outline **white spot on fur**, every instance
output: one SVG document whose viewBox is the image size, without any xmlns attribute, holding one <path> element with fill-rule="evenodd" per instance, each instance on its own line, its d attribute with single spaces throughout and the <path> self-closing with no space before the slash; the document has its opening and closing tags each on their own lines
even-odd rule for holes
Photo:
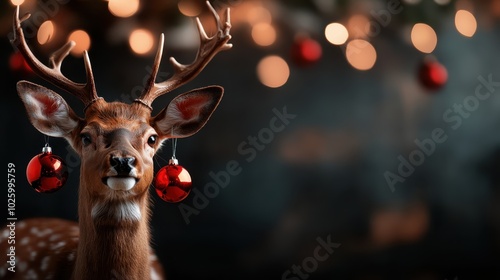
<svg viewBox="0 0 500 280">
<path fill-rule="evenodd" d="M 75 258 L 75 252 L 71 252 L 68 256 L 67 258 L 69 262 L 70 260 L 70 262 L 73 261 Z"/>
<path fill-rule="evenodd" d="M 32 261 L 36 258 L 37 254 L 37 251 L 31 251 L 30 256 L 30 260 Z"/>
<path fill-rule="evenodd" d="M 24 271 L 25 271 L 27 267 L 27 263 L 25 262 L 19 262 L 18 265 L 19 271 L 23 272 Z"/>
<path fill-rule="evenodd" d="M 109 177 L 106 182 L 107 186 L 114 190 L 121 191 L 127 191 L 133 188 L 136 183 L 136 179 L 133 177 L 123 177 L 125 178 L 119 177 Z"/>
<path fill-rule="evenodd" d="M 42 259 L 41 263 L 41 267 L 40 267 L 42 271 L 45 271 L 48 267 L 50 260 L 50 256 L 46 256 Z"/>
<path fill-rule="evenodd" d="M 53 250 L 57 250 L 63 248 L 66 244 L 66 242 L 65 241 L 61 241 L 57 243 L 52 245 L 50 249 Z"/>
<path fill-rule="evenodd" d="M 2 266 L 1 268 L 0 266 L 0 277 L 4 277 L 6 273 L 7 269 L 6 268 Z"/>
<path fill-rule="evenodd" d="M 45 247 L 46 245 L 47 244 L 43 241 L 41 241 L 38 243 L 38 247 Z"/>
<path fill-rule="evenodd" d="M 38 274 L 32 269 L 30 269 L 26 274 L 24 279 L 37 280 L 38 280 Z"/>
<path fill-rule="evenodd" d="M 25 245 L 29 243 L 29 237 L 25 237 L 21 239 L 20 244 L 21 245 Z"/>
<path fill-rule="evenodd" d="M 57 241 L 55 240 L 61 239 L 62 236 L 60 234 L 56 234 L 54 235 L 49 238 L 49 241 Z"/>
<path fill-rule="evenodd" d="M 21 229 L 26 227 L 26 222 L 22 221 L 18 223 L 17 226 L 18 228 L 22 228 Z"/>
<path fill-rule="evenodd" d="M 37 235 L 39 231 L 40 230 L 36 227 L 32 227 L 30 230 L 30 233 L 33 234 Z"/>
</svg>

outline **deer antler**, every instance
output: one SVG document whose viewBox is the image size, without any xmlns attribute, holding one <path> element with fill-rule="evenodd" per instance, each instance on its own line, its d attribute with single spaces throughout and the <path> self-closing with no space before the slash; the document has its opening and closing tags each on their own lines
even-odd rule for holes
<svg viewBox="0 0 500 280">
<path fill-rule="evenodd" d="M 52 84 L 76 96 L 84 103 L 86 108 L 99 98 L 96 91 L 94 79 L 89 57 L 87 51 L 84 52 L 84 60 L 87 78 L 87 83 L 84 84 L 73 82 L 61 73 L 61 65 L 64 59 L 75 45 L 73 41 L 68 42 L 58 50 L 52 54 L 49 60 L 50 64 L 50 68 L 39 61 L 32 52 L 26 42 L 21 24 L 24 21 L 31 16 L 29 13 L 25 15 L 20 19 L 19 15 L 20 9 L 18 5 L 15 12 L 13 25 L 14 29 L 14 37 L 11 42 L 21 53 L 35 73 Z"/>
<path fill-rule="evenodd" d="M 188 65 L 180 64 L 175 58 L 171 57 L 170 61 L 174 68 L 174 75 L 167 80 L 160 83 L 155 82 L 162 56 L 164 41 L 164 35 L 162 34 L 159 41 L 158 49 L 156 54 L 152 73 L 140 98 L 134 100 L 152 109 L 151 104 L 156 98 L 181 86 L 195 78 L 218 52 L 230 49 L 233 45 L 226 43 L 231 39 L 230 30 L 231 26 L 230 19 L 230 12 L 229 8 L 226 9 L 225 14 L 226 21 L 223 25 L 219 16 L 215 10 L 211 5 L 209 1 L 205 1 L 208 7 L 214 16 L 218 30 L 214 36 L 208 37 L 198 17 L 196 19 L 198 29 L 200 37 L 200 44 L 195 61 Z"/>
</svg>

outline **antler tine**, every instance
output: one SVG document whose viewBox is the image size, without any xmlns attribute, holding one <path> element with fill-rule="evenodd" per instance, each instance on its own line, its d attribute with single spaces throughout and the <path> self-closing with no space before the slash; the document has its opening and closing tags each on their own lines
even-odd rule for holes
<svg viewBox="0 0 500 280">
<path fill-rule="evenodd" d="M 50 68 L 39 61 L 30 49 L 25 39 L 21 23 L 30 17 L 29 13 L 20 18 L 20 7 L 17 5 L 13 22 L 14 28 L 14 37 L 12 41 L 14 45 L 21 53 L 34 72 L 42 78 L 73 95 L 77 97 L 85 104 L 86 108 L 92 103 L 99 98 L 97 94 L 89 57 L 87 52 L 84 53 L 84 61 L 86 70 L 87 80 L 85 84 L 73 82 L 61 73 L 61 64 L 75 45 L 75 43 L 71 41 L 62 46 L 60 49 L 53 53 L 49 59 Z"/>
<path fill-rule="evenodd" d="M 230 11 L 228 7 L 225 13 L 226 20 L 223 25 L 219 16 L 208 0 L 205 2 L 215 19 L 218 30 L 214 36 L 208 37 L 202 24 L 198 16 L 196 19 L 196 24 L 200 38 L 200 45 L 194 62 L 187 65 L 179 63 L 174 57 L 169 58 L 174 70 L 174 75 L 167 80 L 159 83 L 155 82 L 156 77 L 162 54 L 164 35 L 161 36 L 153 68 L 153 72 L 140 98 L 134 100 L 150 108 L 152 103 L 156 98 L 177 88 L 187 83 L 197 76 L 218 52 L 229 49 L 233 46 L 227 42 L 231 39 L 230 30 L 231 26 L 230 19 Z"/>
</svg>

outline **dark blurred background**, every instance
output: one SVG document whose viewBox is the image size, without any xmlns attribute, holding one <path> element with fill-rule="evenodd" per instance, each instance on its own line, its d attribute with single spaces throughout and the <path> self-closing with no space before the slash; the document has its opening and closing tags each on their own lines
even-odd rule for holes
<svg viewBox="0 0 500 280">
<path fill-rule="evenodd" d="M 207 191 L 206 186 L 217 181 L 209 174 L 226 172 L 228 162 L 236 161 L 241 171 L 201 207 L 192 193 L 182 204 L 197 211 L 186 219 L 177 204 L 166 204 L 151 191 L 154 202 L 152 222 L 153 245 L 171 279 L 500 279 L 500 131 L 500 86 L 495 82 L 500 80 L 500 1 L 392 0 L 382 1 L 312 0 L 276 1 L 210 0 L 219 12 L 231 6 L 233 27 L 233 49 L 219 54 L 196 79 L 169 96 L 160 97 L 154 104 L 155 113 L 167 105 L 174 94 L 215 83 L 225 87 L 224 99 L 205 128 L 196 135 L 178 142 L 177 156 L 193 177 L 194 187 L 201 192 Z M 160 78 L 165 78 L 172 70 L 167 58 L 174 55 L 182 64 L 194 60 L 198 43 L 193 16 L 199 15 L 209 32 L 213 32 L 213 21 L 202 0 L 154 1 L 124 0 L 119 1 L 13 0 L 0 3 L 2 107 L 0 111 L 4 164 L 15 163 L 17 175 L 17 218 L 48 216 L 77 220 L 78 158 L 63 139 L 50 138 L 54 153 L 64 158 L 70 169 L 69 183 L 57 193 L 44 195 L 34 192 L 24 178 L 25 166 L 43 147 L 45 139 L 29 122 L 15 88 L 16 81 L 24 79 L 55 89 L 34 75 L 10 45 L 14 5 L 22 2 L 21 11 L 34 14 L 24 25 L 29 45 L 43 62 L 77 30 L 84 30 L 84 36 L 76 36 L 77 48 L 89 49 L 99 95 L 106 99 L 127 102 L 136 98 L 149 74 L 159 33 L 167 35 Z M 78 50 L 64 61 L 63 72 L 74 80 L 85 81 L 82 55 Z M 336 249 L 324 260 L 315 259 L 314 251 L 323 242 L 335 243 Z M 277 112 L 293 114 L 278 131 L 271 124 Z M 169 144 L 156 157 L 156 170 L 165 165 L 171 154 Z M 74 97 L 59 91 L 77 113 L 83 113 L 82 105 Z M 134 40 L 131 34 L 140 29 L 146 32 L 144 36 Z M 293 265 L 301 266 L 302 274 L 293 271 Z M 85 33 L 91 45 L 85 45 Z"/>
</svg>

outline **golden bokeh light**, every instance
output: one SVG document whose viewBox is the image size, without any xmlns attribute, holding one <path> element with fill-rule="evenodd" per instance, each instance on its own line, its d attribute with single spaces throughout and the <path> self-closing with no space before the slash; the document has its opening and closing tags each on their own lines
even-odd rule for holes
<svg viewBox="0 0 500 280">
<path fill-rule="evenodd" d="M 437 43 L 437 36 L 433 28 L 426 24 L 422 23 L 418 23 L 413 26 L 411 33 L 411 40 L 414 46 L 420 51 L 424 53 L 429 53 L 433 52 L 436 47 Z"/>
<path fill-rule="evenodd" d="M 111 13 L 115 16 L 124 18 L 129 17 L 133 15 L 139 10 L 140 2 L 139 0 L 109 0 L 108 4 L 108 8 Z"/>
<path fill-rule="evenodd" d="M 273 88 L 277 88 L 283 86 L 287 82 L 290 75 L 290 71 L 289 67 L 287 63 L 284 59 L 280 57 L 275 55 L 271 55 L 264 58 L 260 61 L 257 67 L 257 73 L 258 77 L 262 84 L 268 87 Z"/>
<path fill-rule="evenodd" d="M 49 42 L 53 36 L 54 34 L 54 26 L 53 22 L 49 20 L 50 21 L 45 21 L 39 28 L 37 34 L 37 39 L 39 43 L 39 44 L 43 45 Z"/>
<path fill-rule="evenodd" d="M 269 10 L 261 6 L 256 6 L 251 8 L 248 12 L 246 16 L 247 20 L 250 25 L 254 25 L 260 23 L 266 23 L 271 24 L 272 20 L 272 16 Z"/>
<path fill-rule="evenodd" d="M 264 46 L 269 46 L 273 44 L 276 40 L 276 31 L 274 27 L 270 24 L 262 22 L 257 24 L 253 26 L 252 31 L 252 37 L 254 41 L 257 45 Z"/>
<path fill-rule="evenodd" d="M 18 6 L 23 4 L 25 0 L 10 0 L 11 4 L 15 6 Z"/>
<path fill-rule="evenodd" d="M 368 18 L 364 15 L 360 14 L 357 14 L 350 17 L 347 23 L 347 26 L 348 32 L 351 38 L 366 38 L 368 34 L 370 26 L 370 22 Z"/>
<path fill-rule="evenodd" d="M 371 69 L 374 65 L 377 59 L 377 54 L 375 49 L 371 43 L 365 40 L 361 39 L 356 39 L 351 41 L 347 44 L 346 51 L 346 57 L 351 66 L 358 70 L 367 70 Z"/>
<path fill-rule="evenodd" d="M 339 23 L 331 23 L 326 26 L 325 31 L 325 36 L 328 41 L 332 44 L 336 45 L 340 45 L 344 44 L 347 40 L 349 36 L 349 34 L 347 28 L 343 25 Z"/>
<path fill-rule="evenodd" d="M 86 32 L 82 30 L 75 30 L 75 31 L 71 33 L 68 39 L 68 41 L 73 41 L 76 43 L 75 47 L 71 50 L 71 54 L 75 55 L 76 56 L 81 56 L 85 50 L 89 50 L 91 44 L 91 40 L 90 37 L 87 32 Z"/>
<path fill-rule="evenodd" d="M 202 7 L 201 2 L 192 0 L 181 0 L 178 4 L 178 8 L 181 13 L 186 16 L 190 17 L 194 17 L 199 15 L 202 11 Z"/>
<path fill-rule="evenodd" d="M 455 19 L 455 25 L 459 33 L 467 37 L 472 37 L 475 33 L 477 29 L 477 23 L 476 19 L 473 14 L 468 11 L 464 10 L 459 10 L 456 12 Z"/>
<path fill-rule="evenodd" d="M 154 44 L 154 38 L 153 34 L 149 31 L 145 29 L 135 29 L 130 35 L 129 40 L 129 44 L 133 52 L 137 53 L 138 54 L 146 54 L 150 52 L 153 48 Z"/>
</svg>

